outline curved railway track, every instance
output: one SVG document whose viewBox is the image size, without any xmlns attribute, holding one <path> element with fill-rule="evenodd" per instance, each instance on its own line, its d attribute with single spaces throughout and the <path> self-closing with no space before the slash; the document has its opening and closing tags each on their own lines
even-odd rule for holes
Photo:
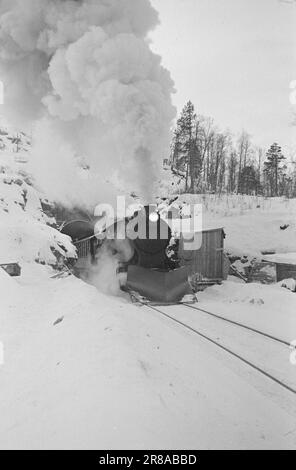
<svg viewBox="0 0 296 470">
<path fill-rule="evenodd" d="M 241 354 L 217 340 L 212 338 L 207 334 L 192 326 L 165 312 L 158 307 L 145 302 L 139 301 L 142 305 L 156 312 L 171 321 L 188 330 L 193 334 L 197 335 L 221 349 L 256 371 L 283 388 L 296 395 L 296 388 L 294 388 L 282 380 L 247 358 L 242 356 Z M 187 304 L 179 304 L 186 307 L 200 312 L 212 318 L 220 321 L 251 332 L 257 335 L 265 338 L 273 342 L 281 345 L 285 347 L 290 346 L 289 342 L 243 324 L 231 320 L 195 306 Z"/>
</svg>

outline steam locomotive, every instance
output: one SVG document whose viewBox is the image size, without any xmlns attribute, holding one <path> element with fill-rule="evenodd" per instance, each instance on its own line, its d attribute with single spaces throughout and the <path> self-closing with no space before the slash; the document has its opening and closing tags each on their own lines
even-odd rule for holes
<svg viewBox="0 0 296 470">
<path fill-rule="evenodd" d="M 61 232 L 70 236 L 77 248 L 78 260 L 74 268 L 75 274 L 87 280 L 91 264 L 93 270 L 96 265 L 104 261 L 106 255 L 116 260 L 118 280 L 122 290 L 134 292 L 152 301 L 167 303 L 180 301 L 187 294 L 192 293 L 188 280 L 188 267 L 180 265 L 180 261 L 178 257 L 179 240 L 172 239 L 172 232 L 168 221 L 164 220 L 157 211 L 151 210 L 150 205 L 137 212 L 130 218 L 116 221 L 98 234 L 96 229 L 97 225 L 93 222 L 79 221 L 73 221 L 63 226 Z"/>
</svg>

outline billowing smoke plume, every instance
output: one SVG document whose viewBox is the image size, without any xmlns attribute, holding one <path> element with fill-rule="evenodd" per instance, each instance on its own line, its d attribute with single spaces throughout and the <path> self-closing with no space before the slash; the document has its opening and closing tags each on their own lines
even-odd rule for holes
<svg viewBox="0 0 296 470">
<path fill-rule="evenodd" d="M 128 187 L 140 191 L 145 198 L 149 198 L 157 172 L 157 166 L 168 147 L 169 129 L 175 111 L 171 103 L 173 84 L 169 74 L 161 65 L 161 59 L 150 50 L 147 33 L 157 25 L 158 17 L 148 0 L 0 0 L 0 75 L 5 87 L 5 112 L 20 124 L 39 121 L 40 135 L 36 163 L 45 185 L 55 179 L 55 192 L 58 187 L 57 178 L 61 179 L 60 198 L 65 191 L 68 198 L 70 189 L 62 181 L 71 180 L 72 190 L 76 176 L 73 166 L 83 160 L 86 167 L 90 166 L 92 175 L 110 176 L 115 169 Z M 86 186 L 93 195 L 96 185 L 87 180 Z"/>
</svg>

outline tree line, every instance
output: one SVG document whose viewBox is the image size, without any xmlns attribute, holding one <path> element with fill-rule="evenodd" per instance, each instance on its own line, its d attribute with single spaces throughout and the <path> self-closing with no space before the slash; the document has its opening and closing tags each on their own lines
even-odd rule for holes
<svg viewBox="0 0 296 470">
<path fill-rule="evenodd" d="M 192 102 L 188 101 L 184 107 L 178 119 L 174 130 L 171 151 L 170 164 L 173 172 L 181 176 L 185 182 L 185 192 L 198 193 L 208 192 L 213 193 L 231 193 L 255 195 L 276 196 L 296 197 L 296 166 L 288 167 L 285 157 L 279 144 L 273 143 L 267 152 L 253 144 L 250 135 L 244 130 L 236 140 L 229 131 L 221 132 L 215 124 L 213 119 L 197 114 Z"/>
</svg>

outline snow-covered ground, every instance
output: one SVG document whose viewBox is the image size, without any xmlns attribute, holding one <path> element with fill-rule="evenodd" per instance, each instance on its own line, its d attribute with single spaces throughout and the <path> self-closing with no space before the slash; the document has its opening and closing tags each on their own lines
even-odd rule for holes
<svg viewBox="0 0 296 470">
<path fill-rule="evenodd" d="M 0 262 L 18 262 L 23 270 L 20 278 L 11 278 L 0 268 L 0 341 L 3 345 L 4 363 L 0 365 L 0 448 L 38 448 L 154 449 L 261 448 L 296 448 L 296 408 L 294 395 L 211 344 L 145 307 L 136 307 L 123 295 L 116 297 L 109 296 L 73 277 L 53 278 L 57 254 L 65 258 L 76 256 L 72 244 L 52 226 L 54 222 L 43 211 L 42 202 L 44 198 L 26 171 L 26 151 L 15 154 L 8 146 L 0 156 Z M 236 196 L 212 196 L 196 197 L 180 195 L 179 202 L 204 202 L 205 222 L 225 227 L 227 251 L 237 255 L 261 256 L 261 250 L 271 249 L 291 260 L 295 255 L 295 201 L 288 201 Z M 245 284 L 232 277 L 220 286 L 215 286 L 198 295 L 200 307 L 259 329 L 290 342 L 296 339 L 296 295 L 278 285 Z M 211 326 L 211 334 L 241 354 L 259 361 L 260 366 L 277 373 L 295 388 L 296 366 L 291 365 L 289 348 L 278 350 L 278 345 L 255 343 L 252 337 L 238 334 L 233 326 L 228 328 L 218 320 Z M 208 328 L 201 316 L 182 307 L 173 314 L 198 328 Z M 280 225 L 290 225 L 284 231 Z M 258 355 L 255 344 L 259 344 Z"/>
<path fill-rule="evenodd" d="M 0 448 L 94 448 L 98 449 L 171 448 L 295 448 L 296 440 L 295 426 L 296 410 L 294 396 L 272 384 L 212 345 L 171 323 L 145 307 L 132 306 L 125 297 L 107 297 L 75 278 L 48 279 L 48 268 L 27 266 L 20 281 L 1 273 L 1 295 L 0 338 L 4 345 L 4 363 L 0 368 L 1 385 L 0 416 Z M 289 311 L 270 309 L 268 288 L 262 292 L 252 286 L 246 291 L 239 294 L 242 284 L 235 284 L 236 292 L 231 281 L 220 287 L 214 287 L 201 295 L 201 305 L 211 304 L 233 316 L 242 309 L 227 309 L 231 302 L 249 307 L 244 310 L 244 320 L 266 329 L 271 322 L 277 334 L 289 338 L 296 334 L 295 316 L 292 311 L 296 306 L 296 299 L 290 291 L 276 289 L 272 299 L 280 305 L 290 305 Z M 250 296 L 263 298 L 267 304 L 249 303 Z M 283 321 L 283 314 L 290 327 L 277 328 Z M 282 320 L 273 324 L 278 313 Z M 290 358 L 287 348 L 287 364 Z"/>
</svg>

